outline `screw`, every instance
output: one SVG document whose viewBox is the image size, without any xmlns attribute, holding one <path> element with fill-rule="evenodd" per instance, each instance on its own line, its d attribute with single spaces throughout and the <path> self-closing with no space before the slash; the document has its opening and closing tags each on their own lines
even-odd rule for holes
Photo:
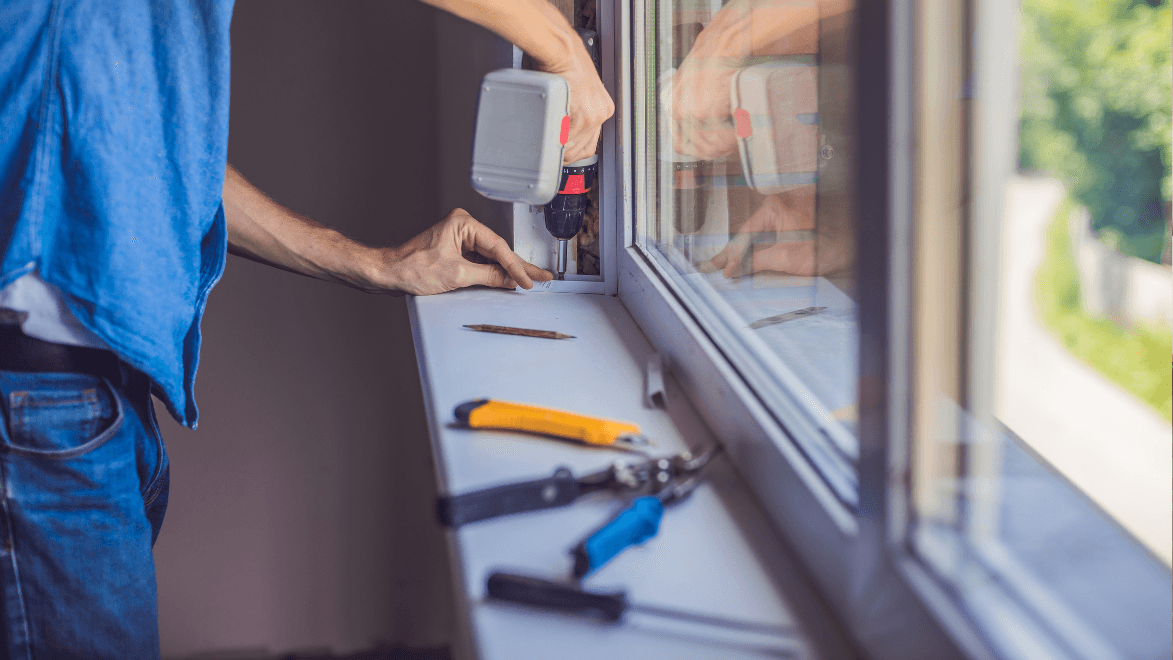
<svg viewBox="0 0 1173 660">
<path fill-rule="evenodd" d="M 834 155 L 834 148 L 830 145 L 826 145 L 820 150 L 820 154 L 823 159 L 828 160 L 832 159 Z"/>
<path fill-rule="evenodd" d="M 552 485 L 547 485 L 542 492 L 542 497 L 545 502 L 553 502 L 557 494 L 556 488 Z"/>
</svg>

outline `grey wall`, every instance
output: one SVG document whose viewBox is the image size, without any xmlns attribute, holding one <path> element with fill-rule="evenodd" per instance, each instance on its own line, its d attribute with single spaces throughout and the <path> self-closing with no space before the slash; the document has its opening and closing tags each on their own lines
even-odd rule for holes
<svg viewBox="0 0 1173 660">
<path fill-rule="evenodd" d="M 437 12 L 436 18 L 437 88 L 436 116 L 442 129 L 437 136 L 437 152 L 439 156 L 437 175 L 438 188 L 445 213 L 453 207 L 461 207 L 512 243 L 512 206 L 488 200 L 474 191 L 469 184 L 472 139 L 479 85 L 484 74 L 495 69 L 512 66 L 513 46 L 483 28 L 443 12 Z"/>
<path fill-rule="evenodd" d="M 157 407 L 172 463 L 171 505 L 156 550 L 163 653 L 173 657 L 220 649 L 268 648 L 271 652 L 330 647 L 339 652 L 384 641 L 422 646 L 448 643 L 452 622 L 451 589 L 443 538 L 432 518 L 434 483 L 413 346 L 403 299 L 369 295 L 230 257 L 224 277 L 211 295 L 204 326 L 204 346 L 196 387 L 201 422 L 195 433 L 177 426 Z M 417 2 L 398 0 L 239 0 L 232 25 L 233 62 L 230 161 L 257 186 L 282 203 L 370 244 L 391 244 L 405 240 L 440 218 L 437 154 L 436 12 Z"/>
</svg>

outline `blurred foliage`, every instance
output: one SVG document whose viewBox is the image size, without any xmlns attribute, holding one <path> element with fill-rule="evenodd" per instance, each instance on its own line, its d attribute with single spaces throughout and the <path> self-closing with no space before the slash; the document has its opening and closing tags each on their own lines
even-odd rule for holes
<svg viewBox="0 0 1173 660">
<path fill-rule="evenodd" d="M 1169 0 L 1148 2 L 1140 0 L 1022 0 L 1020 166 L 1025 170 L 1042 170 L 1063 179 L 1078 202 L 1090 208 L 1096 230 L 1111 228 L 1138 241 L 1120 240 L 1121 249 L 1139 250 L 1132 255 L 1159 262 L 1165 227 L 1163 202 L 1171 199 L 1171 94 L 1173 90 L 1173 20 Z"/>
<path fill-rule="evenodd" d="M 1035 279 L 1035 299 L 1045 325 L 1064 345 L 1070 352 L 1109 379 L 1147 403 L 1166 419 L 1173 421 L 1173 371 L 1170 366 L 1173 355 L 1173 332 L 1167 327 L 1141 325 L 1131 330 L 1121 329 L 1109 320 L 1089 316 L 1082 308 L 1078 273 L 1076 269 L 1068 227 L 1068 221 L 1075 204 L 1069 200 L 1061 205 L 1048 230 L 1046 253 Z"/>
<path fill-rule="evenodd" d="M 1151 261 L 1159 262 L 1159 257 L 1166 244 L 1168 235 L 1164 226 L 1160 226 L 1150 231 L 1141 231 L 1131 234 L 1127 234 L 1114 227 L 1106 227 L 1097 232 L 1100 242 L 1119 251 L 1123 254 L 1147 258 Z"/>
</svg>

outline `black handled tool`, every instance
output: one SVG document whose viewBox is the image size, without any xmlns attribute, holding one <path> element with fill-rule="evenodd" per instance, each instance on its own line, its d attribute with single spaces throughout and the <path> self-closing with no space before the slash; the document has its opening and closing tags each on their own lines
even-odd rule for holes
<svg viewBox="0 0 1173 660">
<path fill-rule="evenodd" d="M 504 515 L 566 506 L 585 494 L 607 490 L 617 493 L 661 492 L 682 475 L 697 470 L 704 463 L 687 452 L 674 456 L 632 463 L 620 461 L 603 470 L 576 479 L 566 467 L 559 467 L 551 477 L 493 487 L 463 494 L 442 496 L 437 499 L 437 518 L 442 525 L 454 527 Z M 702 457 L 706 461 L 710 451 Z"/>
<path fill-rule="evenodd" d="M 628 464 L 618 461 L 604 470 L 576 479 L 567 467 L 559 467 L 551 477 L 493 487 L 463 494 L 442 496 L 437 499 L 437 512 L 439 523 L 452 527 L 505 515 L 565 506 L 584 495 L 602 490 L 621 491 L 639 491 L 651 478 L 647 463 Z"/>
<path fill-rule="evenodd" d="M 564 506 L 571 503 L 584 494 L 608 487 L 608 481 L 600 477 L 609 476 L 610 470 L 577 480 L 566 467 L 558 467 L 551 477 L 524 482 L 503 485 L 463 494 L 439 497 L 437 503 L 437 516 L 442 525 L 454 527 L 504 515 Z"/>
<path fill-rule="evenodd" d="M 547 609 L 597 616 L 609 621 L 620 621 L 626 611 L 636 611 L 648 614 L 784 638 L 795 639 L 795 630 L 789 626 L 750 622 L 656 606 L 637 604 L 628 601 L 625 592 L 600 593 L 586 591 L 575 585 L 515 574 L 496 572 L 489 576 L 487 583 L 487 592 L 490 598 L 530 605 Z"/>
</svg>

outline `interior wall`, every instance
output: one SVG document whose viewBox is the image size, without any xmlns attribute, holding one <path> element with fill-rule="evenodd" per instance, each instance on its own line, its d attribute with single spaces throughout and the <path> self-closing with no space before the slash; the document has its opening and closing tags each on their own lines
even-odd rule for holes
<svg viewBox="0 0 1173 660">
<path fill-rule="evenodd" d="M 404 299 L 366 294 L 230 257 L 223 278 L 211 295 L 203 328 L 203 352 L 195 386 L 201 421 L 196 432 L 181 428 L 156 407 L 171 460 L 171 504 L 156 548 L 160 625 L 164 656 L 179 657 L 216 650 L 267 649 L 272 653 L 329 648 L 338 653 L 387 642 L 416 646 L 448 644 L 452 623 L 451 582 L 442 533 L 432 518 L 435 487 L 417 368 Z M 229 159 L 246 177 L 278 201 L 370 245 L 400 243 L 438 220 L 436 34 L 437 12 L 421 3 L 381 0 L 239 0 L 232 24 L 232 94 Z"/>
<path fill-rule="evenodd" d="M 436 12 L 437 79 L 442 81 L 437 90 L 436 116 L 442 129 L 437 137 L 439 159 L 437 177 L 443 214 L 456 207 L 462 208 L 512 243 L 512 205 L 492 201 L 476 193 L 470 185 L 471 151 L 480 81 L 485 74 L 495 69 L 512 67 L 514 46 L 485 29 L 444 12 Z"/>
</svg>

